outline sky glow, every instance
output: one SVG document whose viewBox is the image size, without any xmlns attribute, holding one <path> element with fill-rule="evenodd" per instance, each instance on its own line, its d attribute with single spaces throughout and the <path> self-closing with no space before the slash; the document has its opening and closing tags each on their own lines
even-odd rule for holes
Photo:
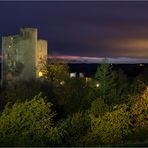
<svg viewBox="0 0 148 148">
<path fill-rule="evenodd" d="M 84 1 L 71 2 L 65 1 L 57 2 L 47 1 L 17 2 L 19 1 L 8 2 L 0 1 L 0 36 L 6 35 L 17 34 L 20 27 L 33 27 L 38 28 L 39 32 L 39 38 L 47 39 L 48 43 L 48 51 L 49 55 L 64 55 L 74 57 L 72 56 L 91 57 L 98 57 L 96 58 L 107 57 L 115 58 L 119 57 L 138 58 L 148 58 L 148 1 L 142 1 L 144 2 L 136 1 L 113 1 L 115 2 L 108 1 L 102 2 L 104 1 Z"/>
</svg>

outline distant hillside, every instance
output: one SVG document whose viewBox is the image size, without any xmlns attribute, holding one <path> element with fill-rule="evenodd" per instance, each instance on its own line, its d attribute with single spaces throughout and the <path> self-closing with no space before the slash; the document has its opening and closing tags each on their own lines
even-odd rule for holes
<svg viewBox="0 0 148 148">
<path fill-rule="evenodd" d="M 49 57 L 51 58 L 47 58 L 52 61 L 53 60 L 55 62 L 60 62 L 75 63 L 101 63 L 104 58 L 88 57 L 82 57 L 72 56 L 74 57 L 68 56 L 57 56 L 53 58 Z M 107 58 L 108 62 L 108 63 L 117 64 L 133 64 L 148 63 L 148 59 L 144 58 L 130 58 L 124 57 L 120 57 L 118 58 Z"/>
<path fill-rule="evenodd" d="M 87 64 L 91 63 L 89 64 L 93 63 L 91 64 L 95 63 L 93 64 L 101 63 L 104 58 L 91 57 L 87 57 L 73 56 L 48 56 L 48 62 L 53 61 L 51 62 L 64 63 L 62 62 L 71 63 L 89 63 Z M 117 64 L 138 64 L 143 63 L 148 64 L 148 58 L 131 58 L 123 57 L 119 57 L 117 58 L 107 58 L 108 62 L 108 63 Z M 2 57 L 0 55 L 0 64 L 1 62 Z"/>
</svg>

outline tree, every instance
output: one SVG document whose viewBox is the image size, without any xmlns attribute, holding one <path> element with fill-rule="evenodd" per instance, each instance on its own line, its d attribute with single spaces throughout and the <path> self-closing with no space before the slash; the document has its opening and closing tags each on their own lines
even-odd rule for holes
<svg viewBox="0 0 148 148">
<path fill-rule="evenodd" d="M 0 145 L 3 146 L 47 146 L 47 144 L 50 146 L 54 146 L 55 144 L 58 140 L 59 136 L 58 137 L 59 134 L 56 127 L 54 127 L 53 116 L 54 118 L 55 114 L 51 109 L 52 105 L 51 103 L 46 103 L 43 98 L 39 95 L 35 96 L 32 100 L 21 103 L 16 102 L 12 107 L 6 106 L 0 117 Z"/>
<path fill-rule="evenodd" d="M 147 140 L 148 142 L 148 88 L 146 88 L 143 94 L 135 97 L 132 97 L 130 101 L 131 101 L 130 104 L 130 110 L 132 126 L 132 133 L 130 137 L 130 139 L 133 143 L 133 141 L 144 143 L 146 142 L 148 145 Z"/>
<path fill-rule="evenodd" d="M 95 118 L 92 114 L 91 117 L 91 129 L 90 136 L 88 137 L 93 137 L 92 141 L 97 145 L 93 145 L 96 146 L 98 145 L 96 144 L 103 144 L 108 145 L 122 143 L 130 132 L 129 125 L 130 127 L 130 115 L 128 111 L 127 112 L 127 107 L 124 103 L 123 105 L 120 105 L 114 106 L 114 110 L 111 112 L 107 112 L 104 116 Z"/>
<path fill-rule="evenodd" d="M 100 99 L 97 99 L 93 101 L 90 109 L 90 114 L 92 114 L 96 117 L 98 117 L 103 116 L 108 110 L 109 112 L 109 106 L 106 104 Z"/>
<path fill-rule="evenodd" d="M 112 66 L 111 65 L 107 63 L 107 59 L 104 59 L 101 64 L 97 69 L 97 73 L 96 71 L 95 77 L 99 84 L 98 91 L 100 96 L 104 101 L 106 103 L 111 103 L 111 98 L 109 98 L 109 95 L 111 91 L 114 87 L 115 86 L 113 76 Z"/>
<path fill-rule="evenodd" d="M 130 110 L 134 124 L 134 126 L 139 127 L 147 127 L 148 125 L 148 120 L 147 122 L 148 116 L 148 88 L 146 88 L 146 89 L 142 95 L 135 97 L 131 98 L 131 106 Z"/>
<path fill-rule="evenodd" d="M 0 109 L 3 109 L 8 102 L 12 104 L 12 105 L 17 101 L 24 102 L 26 99 L 31 100 L 34 96 L 38 94 L 42 91 L 43 92 L 44 90 L 42 88 L 43 83 L 41 81 L 33 79 L 31 79 L 27 81 L 20 80 L 13 83 L 12 84 L 11 86 L 3 87 L 3 88 L 0 94 L 1 107 Z"/>
<path fill-rule="evenodd" d="M 127 100 L 129 93 L 129 89 L 128 91 L 129 87 L 129 84 L 127 76 L 126 76 L 122 70 L 116 70 L 116 71 L 114 70 L 113 72 L 114 86 L 110 93 L 110 97 L 112 98 L 112 101 L 114 104 L 119 103 L 125 103 Z"/>
<path fill-rule="evenodd" d="M 43 72 L 43 77 L 45 77 L 48 81 L 53 82 L 60 84 L 60 82 L 65 80 L 69 75 L 68 70 L 68 66 L 65 64 L 53 63 L 55 64 L 49 64 L 46 66 L 44 71 Z"/>
<path fill-rule="evenodd" d="M 74 113 L 74 114 L 70 116 L 60 124 L 61 128 L 65 131 L 65 136 L 64 134 L 62 141 L 63 139 L 63 146 L 74 146 L 72 147 L 77 146 L 75 147 L 83 146 L 83 137 L 84 137 L 86 133 L 87 135 L 87 130 L 89 129 L 90 125 L 90 118 L 87 113 L 78 112 Z"/>
<path fill-rule="evenodd" d="M 136 79 L 142 82 L 146 85 L 148 85 L 148 76 L 147 78 L 148 72 L 148 68 L 143 68 L 139 75 L 136 77 Z"/>
<path fill-rule="evenodd" d="M 78 111 L 86 109 L 89 105 L 89 100 L 87 98 L 87 94 L 89 90 L 89 86 L 87 86 L 85 79 L 81 78 L 69 78 L 64 85 L 60 85 L 56 87 L 55 86 L 53 91 L 56 99 L 56 101 L 57 105 L 63 110 L 65 114 L 71 114 Z"/>
</svg>

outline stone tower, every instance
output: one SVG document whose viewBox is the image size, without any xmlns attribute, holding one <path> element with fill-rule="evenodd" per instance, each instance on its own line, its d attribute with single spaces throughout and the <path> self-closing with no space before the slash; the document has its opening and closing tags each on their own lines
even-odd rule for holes
<svg viewBox="0 0 148 148">
<path fill-rule="evenodd" d="M 27 80 L 36 78 L 40 77 L 39 72 L 44 68 L 42 64 L 42 67 L 39 61 L 43 60 L 43 56 L 46 64 L 47 56 L 47 42 L 45 41 L 39 40 L 38 42 L 37 29 L 35 28 L 22 28 L 21 30 L 20 28 L 20 32 L 18 35 L 14 35 L 2 37 L 2 83 L 10 83 L 14 81 L 21 80 Z"/>
<path fill-rule="evenodd" d="M 38 77 L 42 76 L 42 71 L 47 63 L 47 41 L 45 40 L 38 40 L 37 45 L 36 60 L 36 77 Z"/>
</svg>

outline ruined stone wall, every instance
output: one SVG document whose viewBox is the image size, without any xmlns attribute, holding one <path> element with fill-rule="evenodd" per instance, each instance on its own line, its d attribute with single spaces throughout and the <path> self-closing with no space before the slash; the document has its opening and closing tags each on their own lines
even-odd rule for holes
<svg viewBox="0 0 148 148">
<path fill-rule="evenodd" d="M 27 80 L 31 78 L 35 78 L 36 76 L 36 57 L 37 41 L 37 29 L 31 28 L 25 28 L 20 30 L 20 34 L 22 39 L 21 40 L 19 43 L 19 46 L 21 50 L 22 51 L 18 54 L 21 56 L 21 59 L 19 59 L 24 61 L 24 63 L 25 67 L 21 74 L 21 79 Z"/>
<path fill-rule="evenodd" d="M 18 80 L 27 80 L 33 78 L 35 78 L 36 74 L 36 58 L 37 40 L 37 29 L 29 28 L 25 28 L 20 30 L 20 34 L 19 35 L 4 37 L 2 39 L 2 54 L 3 58 L 2 63 L 2 82 L 10 82 Z"/>
<path fill-rule="evenodd" d="M 44 70 L 47 63 L 47 41 L 45 40 L 38 40 L 37 44 L 36 57 L 36 77 L 40 77 L 40 75 L 39 74 Z"/>
<path fill-rule="evenodd" d="M 19 36 L 9 36 L 7 37 L 3 37 L 2 40 L 2 59 L 3 57 L 2 64 L 2 80 L 5 81 L 11 81 L 15 79 L 13 76 L 16 75 L 16 69 L 17 57 L 18 59 L 16 44 L 17 40 L 19 40 Z"/>
</svg>

